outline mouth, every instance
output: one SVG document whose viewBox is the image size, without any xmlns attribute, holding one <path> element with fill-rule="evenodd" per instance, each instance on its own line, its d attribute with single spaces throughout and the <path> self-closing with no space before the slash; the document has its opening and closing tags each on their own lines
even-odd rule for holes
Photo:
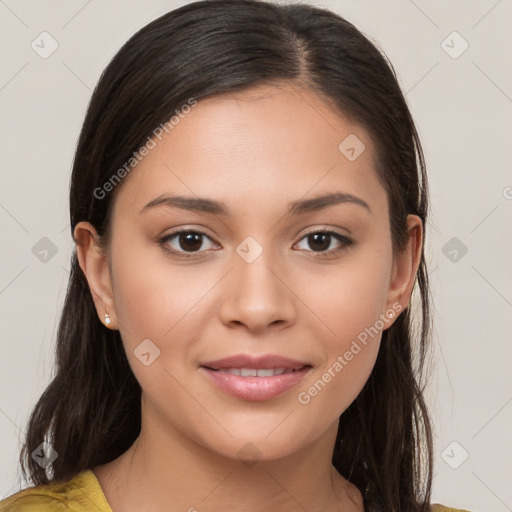
<svg viewBox="0 0 512 512">
<path fill-rule="evenodd" d="M 243 377 L 271 377 L 277 375 L 289 374 L 300 371 L 306 368 L 311 368 L 311 365 L 304 365 L 293 368 L 225 368 L 217 369 L 206 366 L 202 366 L 209 370 L 222 373 L 226 373 Z"/>
<path fill-rule="evenodd" d="M 211 362 L 206 362 L 200 365 L 199 370 L 207 376 L 210 383 L 225 392 L 240 399 L 251 401 L 262 401 L 271 399 L 283 394 L 292 387 L 298 384 L 309 374 L 313 367 L 311 364 L 279 356 L 270 355 L 257 357 L 239 355 Z"/>
</svg>

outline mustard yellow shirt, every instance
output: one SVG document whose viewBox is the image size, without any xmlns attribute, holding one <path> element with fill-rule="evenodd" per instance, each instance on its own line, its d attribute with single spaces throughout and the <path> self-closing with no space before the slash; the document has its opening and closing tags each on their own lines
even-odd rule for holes
<svg viewBox="0 0 512 512">
<path fill-rule="evenodd" d="M 20 491 L 0 501 L 0 512 L 113 512 L 104 495 L 101 487 L 92 470 L 84 470 L 66 483 L 51 483 L 41 486 L 34 486 Z M 435 503 L 431 508 L 431 512 L 469 512 L 461 509 L 449 508 Z"/>
</svg>

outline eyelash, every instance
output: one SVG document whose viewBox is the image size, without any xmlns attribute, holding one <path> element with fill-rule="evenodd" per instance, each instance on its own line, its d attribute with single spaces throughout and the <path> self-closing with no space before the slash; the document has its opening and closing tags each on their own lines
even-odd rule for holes
<svg viewBox="0 0 512 512">
<path fill-rule="evenodd" d="M 205 237 L 209 239 L 213 242 L 215 242 L 212 238 L 202 231 L 187 229 L 176 231 L 165 236 L 158 240 L 157 244 L 161 246 L 166 252 L 186 258 L 194 257 L 202 251 L 184 252 L 169 248 L 167 242 L 182 234 L 197 234 Z M 335 231 L 323 230 L 318 230 L 305 234 L 299 241 L 299 242 L 308 237 L 317 234 L 330 235 L 342 244 L 340 248 L 328 251 L 307 251 L 323 256 L 328 256 L 333 255 L 345 249 L 355 243 L 351 239 Z"/>
</svg>

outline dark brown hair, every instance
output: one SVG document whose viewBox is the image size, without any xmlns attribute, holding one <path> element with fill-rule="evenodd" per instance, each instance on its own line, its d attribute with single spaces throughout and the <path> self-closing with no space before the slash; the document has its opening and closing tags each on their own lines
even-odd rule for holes
<svg viewBox="0 0 512 512">
<path fill-rule="evenodd" d="M 103 186 L 147 140 L 156 127 L 166 122 L 188 99 L 240 91 L 256 86 L 287 82 L 306 87 L 322 96 L 345 116 L 365 128 L 375 146 L 376 172 L 388 195 L 393 251 L 402 250 L 408 237 L 406 214 L 418 215 L 426 226 L 428 203 L 428 190 L 424 159 L 417 131 L 392 67 L 382 51 L 348 21 L 329 10 L 304 4 L 277 4 L 256 0 L 209 0 L 190 3 L 164 15 L 142 28 L 121 48 L 104 71 L 91 98 L 77 146 L 71 178 L 70 197 L 71 233 L 79 221 L 90 221 L 103 239 L 107 239 L 113 200 L 122 183 L 101 199 L 94 191 Z M 72 256 L 68 289 L 58 329 L 56 349 L 56 373 L 33 410 L 19 462 L 36 485 L 68 480 L 79 472 L 113 460 L 127 450 L 137 438 L 141 426 L 140 387 L 129 366 L 118 330 L 108 330 L 99 320 L 85 276 L 79 267 L 75 250 Z M 421 261 L 416 277 L 421 303 L 421 323 L 415 328 L 409 306 L 383 334 L 377 361 L 362 392 L 341 416 L 333 456 L 334 467 L 363 492 L 366 510 L 428 512 L 432 480 L 432 438 L 430 422 L 423 397 L 423 378 L 430 337 L 430 295 L 423 242 Z M 30 457 L 32 453 L 45 439 L 58 454 L 50 475 Z"/>
</svg>

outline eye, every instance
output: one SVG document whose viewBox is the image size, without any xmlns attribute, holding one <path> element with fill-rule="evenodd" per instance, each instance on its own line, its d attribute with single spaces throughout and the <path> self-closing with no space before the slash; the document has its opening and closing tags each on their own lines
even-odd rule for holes
<svg viewBox="0 0 512 512">
<path fill-rule="evenodd" d="M 336 253 L 353 244 L 353 241 L 347 237 L 337 232 L 333 231 L 322 230 L 314 232 L 308 234 L 300 240 L 305 240 L 308 245 L 312 248 L 312 252 L 317 252 L 323 255 L 330 255 Z M 338 247 L 333 249 L 331 245 L 333 239 L 338 242 Z"/>
<path fill-rule="evenodd" d="M 206 239 L 213 243 L 213 240 L 207 235 L 201 231 L 189 230 L 180 230 L 165 236 L 157 242 L 165 249 L 170 252 L 186 256 L 192 255 L 206 249 L 204 247 L 204 242 Z"/>
<path fill-rule="evenodd" d="M 164 236 L 158 242 L 165 250 L 171 253 L 186 257 L 192 256 L 208 249 L 204 247 L 205 241 L 209 241 L 214 244 L 213 239 L 201 231 L 191 230 L 180 230 Z M 352 240 L 338 232 L 325 230 L 320 230 L 308 234 L 301 239 L 306 241 L 310 248 L 309 252 L 315 252 L 323 255 L 321 256 L 334 254 L 353 244 Z M 332 246 L 333 241 L 337 241 L 338 246 L 333 249 Z"/>
</svg>

